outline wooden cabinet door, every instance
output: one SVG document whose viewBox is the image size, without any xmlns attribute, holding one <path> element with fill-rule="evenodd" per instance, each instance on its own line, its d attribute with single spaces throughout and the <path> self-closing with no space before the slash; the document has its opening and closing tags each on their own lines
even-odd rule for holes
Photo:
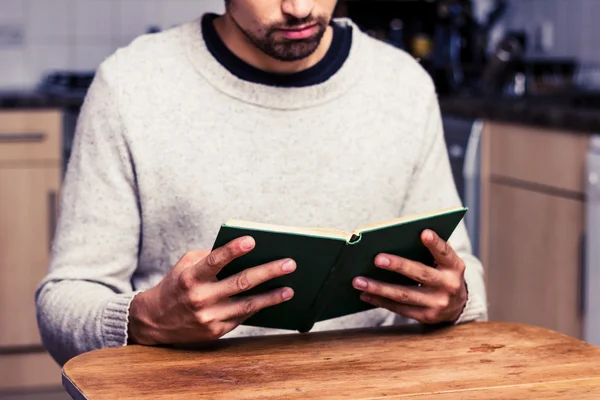
<svg viewBox="0 0 600 400">
<path fill-rule="evenodd" d="M 487 256 L 483 263 L 486 267 L 489 309 L 489 318 L 493 320 L 518 322 L 542 326 L 577 338 L 581 338 L 582 322 L 580 308 L 581 241 L 584 230 L 584 205 L 582 201 L 492 182 L 489 187 L 487 207 Z"/>
<path fill-rule="evenodd" d="M 58 191 L 61 177 L 59 167 L 28 167 L 7 165 L 0 168 L 0 347 L 35 347 L 41 345 L 37 324 L 34 297 L 35 289 L 45 275 L 49 261 L 50 247 L 56 220 Z"/>
<path fill-rule="evenodd" d="M 519 125 L 494 122 L 488 122 L 484 130 L 489 142 L 489 150 L 487 154 L 491 176 L 510 182 L 534 185 L 557 189 L 562 192 L 573 193 L 583 193 L 585 189 L 585 168 L 587 152 L 590 138 L 587 134 Z"/>
<path fill-rule="evenodd" d="M 21 111 L 12 110 L 8 111 L 0 111 L 0 161 L 4 163 L 13 162 L 23 163 L 40 162 L 60 162 L 62 155 L 61 147 L 62 143 L 62 112 L 58 110 L 19 110 Z"/>
</svg>

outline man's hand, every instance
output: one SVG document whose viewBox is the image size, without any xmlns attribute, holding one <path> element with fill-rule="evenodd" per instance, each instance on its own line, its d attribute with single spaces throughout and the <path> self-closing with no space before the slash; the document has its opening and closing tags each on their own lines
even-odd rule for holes
<svg viewBox="0 0 600 400">
<path fill-rule="evenodd" d="M 465 263 L 457 255 L 448 243 L 444 241 L 436 234 L 429 230 L 425 230 L 421 236 L 421 240 L 433 255 L 437 268 L 433 268 L 419 263 L 392 255 L 380 254 L 375 259 L 375 265 L 381 268 L 399 273 L 420 283 L 419 287 L 409 287 L 389 284 L 372 280 L 362 277 L 358 277 L 353 280 L 354 287 L 362 291 L 361 299 L 366 302 L 426 324 L 433 324 L 457 321 L 467 301 L 467 291 L 464 279 Z"/>
<path fill-rule="evenodd" d="M 292 260 L 280 260 L 249 269 L 218 282 L 216 276 L 227 264 L 252 250 L 256 244 L 251 237 L 244 237 L 232 241 L 226 245 L 213 251 L 194 251 L 186 253 L 160 283 L 155 287 L 136 296 L 131 304 L 128 331 L 131 343 L 149 345 L 197 342 L 218 339 L 238 326 L 246 319 L 260 310 L 289 300 L 294 294 L 292 288 L 282 288 L 260 295 L 231 298 L 274 278 L 289 274 L 295 270 L 297 264 Z"/>
</svg>

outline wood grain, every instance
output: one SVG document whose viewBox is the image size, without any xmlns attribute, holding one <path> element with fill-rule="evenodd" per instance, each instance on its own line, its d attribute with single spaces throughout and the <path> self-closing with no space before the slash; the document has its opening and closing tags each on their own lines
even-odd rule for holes
<svg viewBox="0 0 600 400">
<path fill-rule="evenodd" d="M 584 204 L 579 201 L 492 183 L 490 187 L 489 210 L 490 231 L 487 263 L 488 291 L 489 315 L 492 320 L 519 322 L 540 326 L 578 338 L 582 338 L 582 316 L 580 311 L 581 241 L 584 230 Z"/>
<path fill-rule="evenodd" d="M 578 193 L 583 193 L 585 189 L 585 169 L 586 155 L 590 139 L 588 135 L 569 132 L 496 122 L 487 122 L 491 150 L 490 154 L 490 175 L 547 186 Z"/>
<path fill-rule="evenodd" d="M 61 173 L 59 167 L 35 168 L 18 168 L 0 167 L 0 324 L 0 348 L 15 346 L 24 347 L 41 346 L 34 300 L 34 291 L 46 273 L 50 255 L 51 229 L 56 215 Z M 52 200 L 53 195 L 57 196 Z"/>
<path fill-rule="evenodd" d="M 582 382 L 600 379 L 600 349 L 567 336 L 532 326 L 492 322 L 476 323 L 429 331 L 401 328 L 372 329 L 222 340 L 208 345 L 176 349 L 134 346 L 101 350 L 84 354 L 69 361 L 63 369 L 65 387 L 75 394 L 82 393 L 88 399 L 187 399 L 266 399 L 287 398 L 318 399 L 329 398 L 362 399 L 391 398 L 443 394 L 442 399 L 468 398 L 477 399 L 502 398 L 503 392 L 510 398 L 529 398 L 533 390 L 551 392 L 556 388 L 564 391 L 565 400 L 573 395 L 593 393 L 600 397 L 600 386 L 585 388 Z"/>
<path fill-rule="evenodd" d="M 393 396 L 390 398 L 411 398 L 419 400 L 427 398 L 445 400 L 483 400 L 530 399 L 559 400 L 557 399 L 598 399 L 598 389 L 600 386 L 600 379 L 595 378 L 591 379 L 569 380 L 553 382 L 482 388 L 478 388 L 471 390 L 450 391 L 403 396 Z"/>
</svg>

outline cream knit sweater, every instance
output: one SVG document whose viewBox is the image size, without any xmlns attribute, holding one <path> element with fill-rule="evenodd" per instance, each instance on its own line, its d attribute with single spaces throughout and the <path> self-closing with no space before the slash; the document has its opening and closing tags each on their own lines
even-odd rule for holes
<svg viewBox="0 0 600 400">
<path fill-rule="evenodd" d="M 158 34 L 143 36 L 111 56 L 101 65 L 83 107 L 61 197 L 60 215 L 48 274 L 36 293 L 39 325 L 44 344 L 60 365 L 75 355 L 95 349 L 127 344 L 128 307 L 135 293 L 155 286 L 187 250 L 211 248 L 220 225 L 230 217 L 277 224 L 332 227 L 347 230 L 375 221 L 459 205 L 446 151 L 435 89 L 429 77 L 409 55 L 365 35 L 354 25 L 351 53 L 342 68 L 325 83 L 305 88 L 271 88 L 237 79 L 213 58 L 204 44 L 199 19 Z M 450 241 L 465 261 L 469 299 L 459 323 L 487 318 L 486 296 L 481 263 L 472 255 L 465 226 L 461 224 Z M 313 331 L 405 323 L 409 322 L 381 308 L 316 324 Z M 242 325 L 227 336 L 281 333 Z M 353 24 L 347 20 L 337 20 L 342 24 Z"/>
</svg>

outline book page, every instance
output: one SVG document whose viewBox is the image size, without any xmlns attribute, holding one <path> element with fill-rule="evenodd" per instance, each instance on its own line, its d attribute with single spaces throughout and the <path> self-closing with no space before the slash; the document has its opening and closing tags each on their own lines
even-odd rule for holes
<svg viewBox="0 0 600 400">
<path fill-rule="evenodd" d="M 233 219 L 229 219 L 225 225 L 231 227 L 235 227 L 258 230 L 264 231 L 286 233 L 320 237 L 328 238 L 341 239 L 348 241 L 352 236 L 352 234 L 341 230 L 324 228 L 310 227 L 285 226 L 281 225 L 269 224 Z"/>
<path fill-rule="evenodd" d="M 455 208 L 451 208 L 433 211 L 433 212 L 411 215 L 406 216 L 388 220 L 366 225 L 355 230 L 353 233 L 358 235 L 365 232 L 376 230 L 412 221 L 429 218 L 435 216 L 458 211 L 464 210 L 464 207 L 457 207 Z"/>
</svg>

